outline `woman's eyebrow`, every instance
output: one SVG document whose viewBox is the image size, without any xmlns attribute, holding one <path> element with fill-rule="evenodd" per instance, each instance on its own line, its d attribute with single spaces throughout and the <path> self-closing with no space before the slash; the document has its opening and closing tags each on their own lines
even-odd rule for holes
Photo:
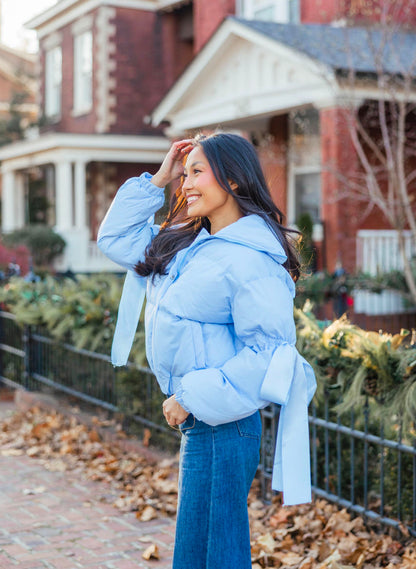
<svg viewBox="0 0 416 569">
<path fill-rule="evenodd" d="M 202 164 L 203 166 L 203 162 L 199 161 L 194 162 L 193 164 L 191 164 L 190 168 L 192 168 L 199 164 Z M 184 172 L 186 172 L 186 166 L 184 169 Z"/>
</svg>

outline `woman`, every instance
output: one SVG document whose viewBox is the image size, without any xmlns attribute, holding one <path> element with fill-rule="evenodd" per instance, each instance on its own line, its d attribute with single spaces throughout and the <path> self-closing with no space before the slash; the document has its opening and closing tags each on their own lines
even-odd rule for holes
<svg viewBox="0 0 416 569">
<path fill-rule="evenodd" d="M 173 569 L 251 569 L 247 495 L 258 465 L 261 428 L 259 410 L 272 401 L 282 404 L 272 486 L 283 491 L 285 505 L 310 501 L 310 481 L 307 407 L 316 386 L 311 368 L 296 351 L 293 315 L 294 280 L 299 275 L 299 265 L 280 212 L 271 199 L 254 147 L 241 136 L 221 133 L 195 140 L 182 140 L 173 144 L 158 172 L 152 177 L 147 173 L 127 181 L 120 189 L 100 229 L 98 243 L 109 257 L 129 270 L 122 296 L 112 354 L 113 364 L 122 365 L 126 362 L 142 305 L 144 285 L 147 281 L 145 322 L 147 359 L 166 397 L 162 408 L 168 424 L 182 431 L 178 510 Z M 154 225 L 152 216 L 163 204 L 163 187 L 182 176 L 184 180 L 173 198 L 167 218 L 161 228 Z"/>
</svg>

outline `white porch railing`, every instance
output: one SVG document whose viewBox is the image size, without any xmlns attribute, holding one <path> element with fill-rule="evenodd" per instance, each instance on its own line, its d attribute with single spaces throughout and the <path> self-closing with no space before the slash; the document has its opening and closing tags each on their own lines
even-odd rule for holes
<svg viewBox="0 0 416 569">
<path fill-rule="evenodd" d="M 88 268 L 87 271 L 90 272 L 108 271 L 115 272 L 122 272 L 123 268 L 116 264 L 105 256 L 102 252 L 98 247 L 96 241 L 89 241 L 87 249 Z"/>
<path fill-rule="evenodd" d="M 360 230 L 357 234 L 357 269 L 373 275 L 398 270 L 403 270 L 404 262 L 399 250 L 398 233 L 394 230 Z M 356 313 L 362 313 L 372 315 L 402 313 L 407 311 L 400 294 L 393 291 L 384 291 L 380 294 L 371 293 L 364 291 L 355 291 L 354 296 L 354 309 Z M 408 258 L 416 254 L 410 231 L 405 231 L 405 247 Z"/>
</svg>

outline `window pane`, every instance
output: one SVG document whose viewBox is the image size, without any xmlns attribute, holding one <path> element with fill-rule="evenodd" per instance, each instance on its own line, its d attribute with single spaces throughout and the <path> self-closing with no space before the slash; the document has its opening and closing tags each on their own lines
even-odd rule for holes
<svg viewBox="0 0 416 569">
<path fill-rule="evenodd" d="M 89 31 L 79 35 L 74 38 L 74 110 L 79 111 L 88 110 L 92 104 L 92 79 L 93 57 L 93 50 L 92 33 Z"/>
<path fill-rule="evenodd" d="M 290 21 L 292 7 L 290 5 L 293 1 L 297 4 L 298 0 L 239 0 L 236 5 L 237 9 L 237 14 L 245 18 L 272 21 L 285 23 Z"/>
<path fill-rule="evenodd" d="M 45 112 L 46 116 L 51 117 L 59 115 L 61 110 L 61 95 L 62 73 L 62 52 L 61 47 L 56 47 L 46 52 L 45 59 Z"/>
<path fill-rule="evenodd" d="M 321 181 L 319 172 L 312 174 L 299 174 L 295 175 L 295 222 L 301 214 L 307 213 L 311 216 L 313 223 L 319 223 L 321 218 Z"/>
<path fill-rule="evenodd" d="M 274 6 L 270 6 L 259 10 L 254 11 L 254 19 L 260 20 L 273 21 L 274 19 L 275 13 Z"/>
<path fill-rule="evenodd" d="M 299 7 L 300 1 L 298 0 L 289 0 L 289 20 L 291 23 L 298 24 L 300 21 L 300 5 Z"/>
<path fill-rule="evenodd" d="M 321 147 L 320 136 L 319 113 L 315 108 L 311 108 L 295 112 L 291 114 L 292 130 L 292 138 L 291 143 L 293 164 L 298 167 L 319 167 L 321 163 Z"/>
</svg>

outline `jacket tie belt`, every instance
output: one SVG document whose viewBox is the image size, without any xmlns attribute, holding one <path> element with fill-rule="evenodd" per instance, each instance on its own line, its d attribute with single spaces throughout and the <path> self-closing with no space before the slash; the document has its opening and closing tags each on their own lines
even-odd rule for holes
<svg viewBox="0 0 416 569">
<path fill-rule="evenodd" d="M 275 349 L 260 391 L 262 398 L 281 405 L 280 415 L 272 477 L 272 489 L 283 492 L 284 505 L 292 505 L 311 501 L 311 482 L 309 440 L 308 407 L 316 389 L 316 382 L 313 369 L 299 353 L 294 345 L 283 343 Z"/>
<path fill-rule="evenodd" d="M 124 283 L 118 311 L 117 320 L 111 350 L 111 361 L 114 366 L 126 366 L 138 324 L 145 296 L 147 283 L 146 278 L 137 276 L 133 271 L 128 270 Z M 127 301 L 135 299 L 131 304 Z"/>
</svg>

